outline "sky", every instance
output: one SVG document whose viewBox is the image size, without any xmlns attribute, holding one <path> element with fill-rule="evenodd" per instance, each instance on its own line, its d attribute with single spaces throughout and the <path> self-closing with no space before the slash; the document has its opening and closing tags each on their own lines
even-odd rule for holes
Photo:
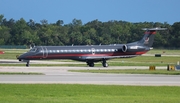
<svg viewBox="0 0 180 103">
<path fill-rule="evenodd" d="M 39 22 L 44 19 L 48 21 L 48 23 L 55 23 L 59 20 L 63 20 L 65 25 L 66 24 L 72 23 L 72 20 L 75 19 L 81 20 L 83 24 L 97 19 L 99 21 L 105 22 L 113 20 L 121 21 L 120 20 L 134 23 L 141 22 L 159 22 L 163 23 L 166 22 L 171 25 L 175 22 L 180 22 L 180 0 L 0 0 L 0 14 L 4 15 L 4 17 L 8 20 L 12 18 L 15 20 L 19 20 L 21 18 L 25 19 L 27 22 L 31 19 L 35 21 L 35 22 Z"/>
</svg>

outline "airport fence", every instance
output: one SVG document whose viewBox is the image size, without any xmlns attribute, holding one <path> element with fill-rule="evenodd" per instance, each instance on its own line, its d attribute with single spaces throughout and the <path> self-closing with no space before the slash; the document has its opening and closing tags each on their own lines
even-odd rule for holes
<svg viewBox="0 0 180 103">
<path fill-rule="evenodd" d="M 0 45 L 0 48 L 3 49 L 28 49 L 28 47 L 23 45 Z"/>
</svg>

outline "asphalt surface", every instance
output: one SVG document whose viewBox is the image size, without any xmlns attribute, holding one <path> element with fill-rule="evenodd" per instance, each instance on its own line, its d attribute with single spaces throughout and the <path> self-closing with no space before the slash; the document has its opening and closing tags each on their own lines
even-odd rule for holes
<svg viewBox="0 0 180 103">
<path fill-rule="evenodd" d="M 30 72 L 43 73 L 46 75 L 0 75 L 0 83 L 19 83 L 23 84 L 28 83 L 28 84 L 41 83 L 47 84 L 51 83 L 64 84 L 92 84 L 111 85 L 133 85 L 152 86 L 180 86 L 180 76 L 172 75 L 150 75 L 130 74 L 107 74 L 101 73 L 103 74 L 93 73 L 82 73 L 72 72 L 68 72 L 68 70 L 73 70 L 84 69 L 88 70 L 89 69 L 107 69 L 109 68 L 97 67 L 93 67 L 95 68 L 89 67 L 0 67 L 0 72 L 25 72 L 29 73 Z M 147 69 L 149 68 L 145 66 L 143 67 L 137 67 L 139 66 L 134 67 L 130 66 L 131 67 L 125 66 L 121 66 L 123 67 L 108 67 L 111 69 L 128 69 L 130 68 Z M 163 67 L 159 68 L 161 69 L 165 68 Z"/>
</svg>

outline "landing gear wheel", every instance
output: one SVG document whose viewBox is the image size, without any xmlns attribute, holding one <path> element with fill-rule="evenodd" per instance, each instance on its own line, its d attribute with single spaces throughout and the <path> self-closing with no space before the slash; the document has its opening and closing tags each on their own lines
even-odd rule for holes
<svg viewBox="0 0 180 103">
<path fill-rule="evenodd" d="M 105 59 L 104 59 L 102 63 L 103 67 L 108 67 L 108 64 Z"/>
<path fill-rule="evenodd" d="M 29 67 L 29 64 L 26 64 L 26 67 Z"/>
<path fill-rule="evenodd" d="M 29 60 L 26 65 L 26 67 L 29 67 Z"/>
<path fill-rule="evenodd" d="M 89 67 L 94 67 L 94 62 L 87 62 L 87 65 L 89 65 Z"/>
<path fill-rule="evenodd" d="M 104 66 L 102 67 L 108 67 L 108 64 L 106 63 L 101 64 Z"/>
<path fill-rule="evenodd" d="M 90 63 L 89 67 L 90 65 L 90 67 L 94 67 L 94 62 L 91 62 L 93 63 Z"/>
</svg>

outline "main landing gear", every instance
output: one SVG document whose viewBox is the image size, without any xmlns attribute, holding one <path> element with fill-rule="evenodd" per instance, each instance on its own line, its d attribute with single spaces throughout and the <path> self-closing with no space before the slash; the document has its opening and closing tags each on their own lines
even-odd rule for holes
<svg viewBox="0 0 180 103">
<path fill-rule="evenodd" d="M 108 67 L 108 65 L 105 59 L 103 59 L 102 63 L 103 67 Z"/>
<path fill-rule="evenodd" d="M 88 61 L 86 62 L 89 67 L 94 67 L 94 61 Z M 102 61 L 102 66 L 104 67 L 108 67 L 108 64 L 104 58 Z"/>
<path fill-rule="evenodd" d="M 87 65 L 89 65 L 89 67 L 94 67 L 94 62 L 92 61 L 87 61 Z"/>
</svg>

